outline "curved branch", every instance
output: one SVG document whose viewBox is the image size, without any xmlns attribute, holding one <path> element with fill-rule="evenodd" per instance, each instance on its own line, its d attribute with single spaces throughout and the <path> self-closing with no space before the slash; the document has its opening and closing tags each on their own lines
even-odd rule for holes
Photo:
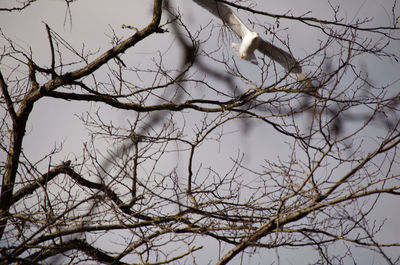
<svg viewBox="0 0 400 265">
<path fill-rule="evenodd" d="M 67 168 L 69 168 L 71 161 L 67 161 L 51 169 L 50 171 L 43 175 L 37 180 L 22 188 L 15 192 L 15 193 L 12 198 L 12 202 L 11 203 L 12 205 L 17 202 L 21 199 L 28 195 L 33 193 L 35 190 L 44 185 L 61 173 Z"/>
<path fill-rule="evenodd" d="M 20 264 L 32 264 L 32 262 L 37 262 L 45 259 L 65 252 L 71 250 L 77 250 L 83 252 L 90 257 L 92 257 L 97 261 L 102 262 L 106 264 L 117 264 L 124 265 L 128 263 L 126 263 L 115 260 L 115 258 L 94 247 L 85 241 L 78 239 L 74 239 L 67 242 L 47 247 L 31 255 L 24 259 L 24 261 Z"/>
</svg>

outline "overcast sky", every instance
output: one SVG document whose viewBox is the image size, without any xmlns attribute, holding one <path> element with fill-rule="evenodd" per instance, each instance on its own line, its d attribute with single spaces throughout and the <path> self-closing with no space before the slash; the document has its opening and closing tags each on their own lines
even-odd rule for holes
<svg viewBox="0 0 400 265">
<path fill-rule="evenodd" d="M 34 59 L 45 65 L 50 65 L 49 46 L 44 21 L 78 50 L 84 44 L 86 49 L 104 51 L 111 47 L 110 37 L 113 28 L 118 34 L 128 36 L 133 32 L 121 28 L 122 24 L 132 25 L 140 29 L 150 22 L 153 1 L 145 0 L 80 0 L 71 4 L 70 14 L 61 0 L 40 0 L 22 12 L 7 13 L 3 12 L 0 17 L 0 26 L 5 35 L 15 40 L 26 49 L 32 48 Z M 61 160 L 73 157 L 82 150 L 82 142 L 87 141 L 88 132 L 84 129 L 81 122 L 75 115 L 95 107 L 90 104 L 74 103 L 51 99 L 41 101 L 36 105 L 27 126 L 27 137 L 24 142 L 24 151 L 34 160 L 39 159 L 55 145 L 63 142 L 65 151 L 56 159 Z M 284 155 L 285 150 L 282 146 L 282 140 L 270 135 L 266 136 L 268 132 L 267 128 L 258 128 L 246 134 L 246 143 L 234 142 L 238 145 L 210 146 L 209 152 L 199 159 L 205 163 L 213 164 L 214 157 L 208 154 L 215 153 L 236 154 L 238 149 L 248 153 L 247 159 L 254 164 L 259 164 L 269 156 Z M 328 8 L 327 1 L 317 0 L 303 0 L 299 1 L 287 0 L 269 1 L 259 1 L 256 8 L 273 13 L 283 13 L 288 12 L 297 15 L 312 11 L 308 16 L 330 19 L 332 15 Z M 387 22 L 392 0 L 358 0 L 356 1 L 330 1 L 335 4 L 340 3 L 342 12 L 349 22 L 355 17 L 374 16 L 376 25 Z M 146 65 L 157 50 L 165 51 L 177 44 L 172 34 L 164 34 L 152 37 L 140 43 L 121 57 L 127 63 L 132 65 L 139 64 Z M 289 27 L 285 32 L 290 38 L 293 53 L 299 57 L 305 56 L 318 47 L 318 39 L 322 37 L 314 30 L 310 30 L 303 25 L 281 20 L 281 27 Z M 398 80 L 400 71 L 400 64 L 391 64 L 388 59 L 379 59 L 368 55 L 361 63 L 365 64 L 373 81 L 382 85 Z M 193 29 L 198 29 L 200 25 L 206 26 L 212 17 L 190 0 L 173 1 L 183 14 L 183 20 Z M 386 205 L 382 205 L 376 212 L 388 218 L 388 224 L 394 229 L 385 235 L 389 241 L 400 237 L 398 226 L 400 219 L 398 211 L 389 211 Z M 301 256 L 297 255 L 282 256 L 281 264 L 304 264 L 309 260 L 306 255 Z M 241 18 L 275 23 L 273 19 L 251 16 L 242 11 L 238 13 Z M 169 52 L 168 62 L 171 66 L 180 64 L 178 60 Z M 123 122 L 128 114 L 109 114 L 114 119 Z M 210 39 L 209 45 L 215 45 L 221 41 L 216 35 Z M 391 44 L 391 49 L 399 55 L 399 42 Z M 210 245 L 204 249 L 204 253 L 208 252 L 212 253 L 215 246 Z M 244 61 L 239 63 L 244 67 L 249 67 L 250 71 L 255 71 L 256 67 L 246 65 Z M 0 68 L 3 72 L 8 67 L 3 64 Z M 233 141 L 238 135 L 226 138 Z M 0 47 L 6 44 L 0 39 Z M 213 23 L 221 23 L 214 18 Z M 225 158 L 229 162 L 229 155 Z M 0 7 L 4 6 L 3 0 Z"/>
</svg>

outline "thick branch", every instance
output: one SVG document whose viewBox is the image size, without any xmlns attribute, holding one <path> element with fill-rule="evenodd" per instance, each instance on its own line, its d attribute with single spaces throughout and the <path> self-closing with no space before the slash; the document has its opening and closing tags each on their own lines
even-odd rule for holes
<svg viewBox="0 0 400 265">
<path fill-rule="evenodd" d="M 17 118 L 15 110 L 13 104 L 12 100 L 8 91 L 8 88 L 6 83 L 3 77 L 1 71 L 0 73 L 0 86 L 2 90 L 2 94 L 3 94 L 7 107 L 9 113 L 14 125 L 17 121 Z"/>
<path fill-rule="evenodd" d="M 16 203 L 18 201 L 28 195 L 33 193 L 35 190 L 49 182 L 51 180 L 58 175 L 62 173 L 67 168 L 69 168 L 71 161 L 67 161 L 53 168 L 48 172 L 40 177 L 39 179 L 24 187 L 18 190 L 13 196 L 12 200 L 12 204 Z"/>
<path fill-rule="evenodd" d="M 88 256 L 93 258 L 97 261 L 106 264 L 127 264 L 119 261 L 116 261 L 113 257 L 94 247 L 85 241 L 77 239 L 74 239 L 59 245 L 54 245 L 43 249 L 35 253 L 24 259 L 24 261 L 20 264 L 32 264 L 32 262 L 36 262 L 41 261 L 47 258 L 55 256 L 55 255 L 63 253 L 67 251 L 76 249 L 76 250 L 84 252 Z"/>
<path fill-rule="evenodd" d="M 62 172 L 68 175 L 81 185 L 89 188 L 103 191 L 120 209 L 120 210 L 129 215 L 133 215 L 136 216 L 136 214 L 130 209 L 131 207 L 130 205 L 123 203 L 123 202 L 115 192 L 109 187 L 101 183 L 97 183 L 89 181 L 82 177 L 72 169 L 70 167 L 66 167 L 61 169 Z M 143 219 L 149 220 L 150 218 L 145 216 L 139 215 Z M 133 202 L 140 198 L 136 198 L 131 200 L 133 200 Z"/>
<path fill-rule="evenodd" d="M 58 87 L 72 82 L 85 76 L 89 75 L 104 65 L 110 60 L 117 57 L 117 55 L 123 53 L 127 50 L 132 47 L 137 43 L 150 35 L 154 33 L 161 33 L 165 32 L 161 29 L 159 27 L 162 11 L 162 0 L 154 0 L 154 4 L 153 15 L 152 21 L 142 30 L 137 32 L 132 36 L 128 38 L 122 42 L 101 55 L 96 59 L 84 67 L 75 71 L 67 73 L 54 80 L 49 81 L 45 86 L 45 90 L 49 91 L 53 90 Z"/>
</svg>

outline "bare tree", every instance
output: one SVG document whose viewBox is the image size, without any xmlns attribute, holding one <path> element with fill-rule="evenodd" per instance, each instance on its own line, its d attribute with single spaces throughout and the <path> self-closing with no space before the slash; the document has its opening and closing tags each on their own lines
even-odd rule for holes
<svg viewBox="0 0 400 265">
<path fill-rule="evenodd" d="M 281 263 L 279 250 L 298 249 L 310 252 L 309 262 L 315 264 L 342 264 L 357 263 L 364 258 L 357 252 L 361 247 L 381 262 L 398 264 L 400 243 L 381 238 L 391 230 L 384 218 L 377 218 L 375 212 L 383 202 L 392 205 L 389 211 L 396 211 L 400 193 L 400 123 L 399 113 L 400 97 L 398 78 L 387 82 L 371 79 L 359 60 L 370 55 L 385 61 L 388 66 L 398 67 L 399 52 L 390 48 L 399 43 L 398 4 L 395 0 L 387 7 L 387 24 L 374 24 L 373 17 L 346 19 L 341 8 L 328 1 L 330 19 L 293 12 L 275 14 L 263 9 L 261 1 L 217 1 L 238 13 L 255 31 L 298 60 L 298 64 L 306 68 L 313 90 L 292 78 L 286 70 L 260 53 L 256 53 L 258 65 L 249 70 L 243 69 L 249 64 L 232 53 L 229 41 L 235 37 L 219 17 L 210 18 L 205 25 L 191 25 L 175 1 L 154 0 L 152 15 L 144 28 L 121 24 L 129 36 L 122 37 L 112 29 L 110 49 L 98 53 L 75 47 L 50 25 L 44 24 L 43 30 L 48 36 L 47 63 L 34 57 L 33 51 L 3 32 L 0 64 L 1 110 L 0 137 L 2 157 L 0 168 L 2 178 L 0 212 L 1 264 L 99 263 L 104 264 L 203 264 L 246 263 L 255 255 L 268 255 L 275 259 L 265 263 Z M 38 159 L 24 149 L 29 121 L 38 103 L 49 102 L 92 104 L 93 108 L 77 114 L 89 135 L 72 157 L 64 153 L 64 145 L 56 145 Z M 285 22 L 318 33 L 312 52 L 300 59 L 295 53 L 295 41 L 286 36 Z M 154 53 L 151 68 L 124 58 L 126 52 L 136 49 L 139 43 L 161 45 Z M 246 145 L 257 144 L 260 150 L 234 148 L 238 152 L 214 154 L 217 146 L 238 146 L 241 141 Z M 0 8 L 1 12 L 25 12 L 35 1 L 25 1 L 14 7 Z M 105 114 L 108 110 L 127 114 L 123 122 L 117 122 Z M 268 139 L 280 141 L 281 150 L 263 149 Z M 173 36 L 174 48 L 162 50 L 164 36 Z M 203 251 L 207 244 L 217 246 L 213 256 L 206 256 Z M 175 66 L 165 61 L 172 56 L 179 59 Z M 256 153 L 258 165 L 245 159 Z M 204 12 L 200 6 L 192 2 L 194 12 Z M 66 1 L 68 15 L 70 6 L 73 1 Z M 217 39 L 219 46 L 209 45 Z"/>
</svg>

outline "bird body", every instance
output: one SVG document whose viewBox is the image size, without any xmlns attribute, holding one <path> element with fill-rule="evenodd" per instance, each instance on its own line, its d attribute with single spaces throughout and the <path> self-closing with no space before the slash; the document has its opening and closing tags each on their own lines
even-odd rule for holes
<svg viewBox="0 0 400 265">
<path fill-rule="evenodd" d="M 258 34 L 254 32 L 248 31 L 243 38 L 243 39 L 241 43 L 232 43 L 232 48 L 238 53 L 240 58 L 248 60 L 254 63 L 257 63 L 256 56 L 255 58 L 254 52 L 257 47 L 257 43 L 259 36 Z"/>
<path fill-rule="evenodd" d="M 259 37 L 257 33 L 253 32 L 248 32 L 244 37 L 240 46 L 239 53 L 241 59 L 245 58 L 250 57 L 252 56 L 257 46 L 257 38 Z"/>
</svg>

